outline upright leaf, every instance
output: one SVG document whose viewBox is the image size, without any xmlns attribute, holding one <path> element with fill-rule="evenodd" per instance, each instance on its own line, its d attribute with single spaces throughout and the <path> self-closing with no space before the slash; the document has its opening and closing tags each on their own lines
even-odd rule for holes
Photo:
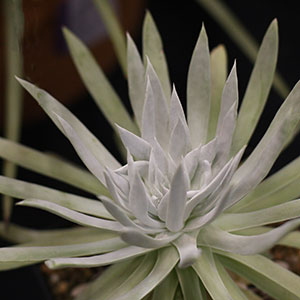
<svg viewBox="0 0 300 300">
<path fill-rule="evenodd" d="M 116 123 L 134 133 L 138 133 L 138 129 L 134 123 L 119 97 L 109 82 L 95 59 L 92 55 L 90 51 L 75 35 L 65 28 L 64 33 L 71 55 L 79 73 L 88 90 L 94 99 L 96 103 L 115 131 L 116 127 L 113 125 Z"/>
<path fill-rule="evenodd" d="M 169 103 L 170 97 L 171 91 L 170 82 L 167 64 L 163 48 L 162 40 L 152 17 L 149 11 L 147 11 L 144 21 L 143 28 L 143 57 L 145 62 L 145 58 L 148 57 L 152 64 L 161 82 L 166 98 Z"/>
<path fill-rule="evenodd" d="M 225 83 L 227 76 L 227 55 L 225 47 L 223 45 L 219 45 L 211 51 L 210 66 L 211 64 L 211 101 L 209 122 L 208 135 L 207 140 L 209 141 L 215 137 L 216 129 L 220 110 L 222 93 Z"/>
<path fill-rule="evenodd" d="M 241 148 L 244 145 L 248 143 L 257 124 L 266 102 L 272 84 L 275 71 L 278 53 L 278 31 L 277 20 L 275 19 L 269 27 L 266 33 L 257 56 L 257 57 L 242 103 L 238 116 L 236 130 L 233 138 L 232 151 L 233 154 L 237 153 Z"/>
<path fill-rule="evenodd" d="M 207 140 L 210 110 L 210 84 L 211 86 L 210 77 L 210 57 L 208 45 L 208 40 L 204 25 L 201 31 L 192 56 L 188 73 L 187 86 L 187 118 L 191 136 L 191 141 L 194 148 L 206 142 Z"/>
<path fill-rule="evenodd" d="M 232 207 L 232 211 L 237 212 L 246 212 L 265 208 L 269 207 L 289 201 L 296 198 L 300 195 L 300 175 L 299 171 L 300 167 L 300 157 L 291 162 L 283 168 L 271 176 L 267 178 L 262 182 L 252 191 L 246 195 L 244 199 Z"/>
<path fill-rule="evenodd" d="M 59 128 L 63 134 L 64 130 L 60 122 L 57 117 L 57 115 L 67 121 L 74 129 L 82 141 L 82 142 L 88 145 L 89 150 L 91 151 L 103 166 L 107 166 L 114 169 L 119 168 L 120 164 L 110 153 L 103 145 L 73 114 L 53 97 L 45 91 L 22 79 L 17 79 L 21 84 L 35 99 L 49 116 L 58 128 Z"/>
<path fill-rule="evenodd" d="M 145 89 L 144 66 L 140 56 L 138 52 L 137 48 L 129 34 L 127 34 L 127 53 L 128 75 L 128 85 L 130 101 L 137 123 L 141 129 L 142 120 L 143 106 L 144 108 Z"/>
<path fill-rule="evenodd" d="M 290 134 L 295 128 L 300 118 L 300 82 L 298 82 L 280 108 L 264 136 L 255 149 L 247 159 L 236 172 L 233 178 L 231 190 L 227 197 L 229 199 L 227 207 L 231 206 L 239 200 L 260 183 L 270 170 L 278 156 L 282 150 Z"/>
</svg>

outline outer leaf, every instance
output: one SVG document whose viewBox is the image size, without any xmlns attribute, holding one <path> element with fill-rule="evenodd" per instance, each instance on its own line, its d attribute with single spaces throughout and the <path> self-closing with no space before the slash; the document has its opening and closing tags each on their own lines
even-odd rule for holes
<svg viewBox="0 0 300 300">
<path fill-rule="evenodd" d="M 202 229 L 201 234 L 199 237 L 198 242 L 201 245 L 207 245 L 215 249 L 218 249 L 232 253 L 235 253 L 243 255 L 252 255 L 263 252 L 269 249 L 276 243 L 286 234 L 291 231 L 297 228 L 300 224 L 300 219 L 295 219 L 297 220 L 290 221 L 266 233 L 250 236 L 245 236 L 233 234 L 228 233 L 215 227 L 210 227 L 208 226 Z"/>
<path fill-rule="evenodd" d="M 247 298 L 245 299 L 252 300 L 263 300 L 263 298 L 262 298 L 255 293 L 250 290 L 243 290 L 243 292 Z"/>
<path fill-rule="evenodd" d="M 226 231 L 234 231 L 258 226 L 280 222 L 290 219 L 295 218 L 300 216 L 300 200 L 296 200 L 275 206 L 273 206 L 268 208 L 246 213 L 223 214 L 216 220 L 214 224 Z"/>
<path fill-rule="evenodd" d="M 32 207 L 39 208 L 50 212 L 54 214 L 62 217 L 72 222 L 85 226 L 89 226 L 101 229 L 116 231 L 119 231 L 124 228 L 117 222 L 89 216 L 72 210 L 59 205 L 52 202 L 47 201 L 38 199 L 28 199 L 18 203 L 18 205 L 22 205 Z"/>
<path fill-rule="evenodd" d="M 80 293 L 76 300 L 82 300 L 99 299 L 95 297 L 100 296 L 107 299 L 107 295 L 112 291 L 118 287 L 136 268 L 141 262 L 141 258 L 134 258 L 132 259 L 127 259 L 126 261 L 118 263 L 109 267 L 96 279 L 92 282 L 88 284 L 88 286 L 84 289 L 82 293 Z"/>
<path fill-rule="evenodd" d="M 176 264 L 178 260 L 178 255 L 176 250 L 172 247 L 162 249 L 158 250 L 158 256 L 155 264 L 148 276 L 126 294 L 118 298 L 118 300 L 138 300 L 145 296 L 155 288 L 172 270 Z"/>
<path fill-rule="evenodd" d="M 260 255 L 250 256 L 243 256 L 235 254 L 222 252 L 218 252 L 220 260 L 227 268 L 247 279 L 271 296 L 279 300 L 300 300 L 300 278 L 296 275 L 265 257 Z"/>
<path fill-rule="evenodd" d="M 291 232 L 278 242 L 279 245 L 283 245 L 285 246 L 292 247 L 300 249 L 300 232 L 298 231 L 293 231 L 295 232 Z"/>
<path fill-rule="evenodd" d="M 0 176 L 0 193 L 9 195 L 18 199 L 31 198 L 37 198 L 59 204 L 65 207 L 78 211 L 92 215 L 109 219 L 114 219 L 107 211 L 101 202 L 87 198 L 67 193 L 54 189 L 49 188 L 35 184 L 29 183 L 19 180 L 13 179 L 6 177 Z"/>
<path fill-rule="evenodd" d="M 106 188 L 92 175 L 88 172 L 68 162 L 50 155 L 45 154 L 36 150 L 30 148 L 13 142 L 0 137 L 0 157 L 13 162 L 18 165 L 28 169 L 59 180 L 82 189 L 90 193 L 93 193 L 97 195 L 101 194 L 108 195 Z"/>
<path fill-rule="evenodd" d="M 132 120 L 122 103 L 119 97 L 114 90 L 89 50 L 76 36 L 64 27 L 64 33 L 71 55 L 79 73 L 85 85 L 94 99 L 96 103 L 113 128 L 116 130 L 114 124 L 117 123 L 121 126 L 136 134 L 138 133 L 138 129 Z"/>
<path fill-rule="evenodd" d="M 131 292 L 132 289 L 134 288 L 144 280 L 148 275 L 152 269 L 155 263 L 156 259 L 156 253 L 147 253 L 149 254 L 145 255 L 142 261 L 134 271 L 130 274 L 128 274 L 128 276 L 116 289 L 112 290 L 111 291 L 109 295 L 105 298 L 101 295 L 100 299 L 106 300 L 107 299 L 116 300 L 120 298 L 124 295 Z"/>
<path fill-rule="evenodd" d="M 191 267 L 187 267 L 189 268 L 182 269 L 176 268 L 176 272 L 178 277 L 182 292 L 185 300 L 194 299 L 201 300 L 203 299 L 201 291 L 200 286 L 199 278 L 195 272 Z"/>
<path fill-rule="evenodd" d="M 232 151 L 232 155 L 238 152 L 242 146 L 248 143 L 257 124 L 266 102 L 272 84 L 275 71 L 278 53 L 278 29 L 277 20 L 275 19 L 271 24 L 266 33 L 257 56 L 257 58 L 251 75 L 238 117 L 236 130 L 233 138 Z"/>
<path fill-rule="evenodd" d="M 297 198 L 300 194 L 300 175 L 299 171 L 300 167 L 300 157 L 299 157 L 277 172 L 273 175 L 267 178 L 261 183 L 241 201 L 231 209 L 236 212 L 245 212 L 269 207 Z"/>
<path fill-rule="evenodd" d="M 138 257 L 151 251 L 154 249 L 149 249 L 133 246 L 129 246 L 115 251 L 110 252 L 100 255 L 93 256 L 80 258 L 60 258 L 52 259 L 45 262 L 47 266 L 52 269 L 56 269 L 68 267 L 91 267 L 102 266 L 107 265 L 126 260 L 130 258 Z"/>
<path fill-rule="evenodd" d="M 65 245 L 70 244 L 85 243 L 90 242 L 99 241 L 99 235 L 101 235 L 101 239 L 117 237 L 118 235 L 115 233 L 94 228 L 84 227 L 74 227 L 65 229 L 43 230 L 37 230 L 26 228 L 13 224 L 6 228 L 4 223 L 0 223 L 0 236 L 11 242 L 25 245 L 30 246 L 42 246 Z"/>
<path fill-rule="evenodd" d="M 298 231 L 293 231 L 284 236 L 282 239 L 277 242 L 277 245 L 281 245 L 285 246 L 292 247 L 300 249 L 300 232 Z M 245 235 L 262 234 L 270 231 L 271 229 L 272 231 L 272 227 L 262 226 L 258 227 L 252 228 L 242 230 L 235 232 L 236 234 Z"/>
<path fill-rule="evenodd" d="M 167 277 L 154 289 L 154 294 L 153 292 L 152 300 L 163 300 L 161 299 L 168 300 L 173 300 L 175 295 L 178 284 L 178 279 L 176 275 L 175 271 L 171 271 Z"/>
<path fill-rule="evenodd" d="M 96 242 L 88 243 L 66 245 L 44 246 L 25 246 L 1 248 L 0 251 L 0 270 L 5 270 L 17 267 L 21 265 L 25 265 L 32 264 L 54 257 L 74 256 L 83 255 L 90 255 L 102 253 L 119 249 L 124 246 L 124 243 L 118 238 L 107 239 L 101 240 Z"/>
<path fill-rule="evenodd" d="M 99 181 L 103 184 L 105 184 L 104 173 L 104 169 L 103 167 L 94 155 L 90 150 L 86 144 L 82 141 L 80 137 L 71 125 L 66 121 L 58 115 L 56 115 L 64 131 L 64 133 L 71 143 L 79 156 L 91 173 L 95 175 Z"/>
<path fill-rule="evenodd" d="M 138 51 L 132 39 L 128 33 L 127 35 L 127 53 L 128 75 L 128 81 L 129 95 L 132 108 L 138 125 L 141 129 L 141 122 L 144 103 L 145 91 L 144 67 Z"/>
<path fill-rule="evenodd" d="M 215 264 L 214 258 L 209 248 L 204 248 L 203 246 L 202 250 L 202 254 L 197 261 L 193 264 L 193 268 L 200 278 L 208 292 L 214 300 L 233 300 L 229 293 L 224 284 L 219 274 Z"/>
<path fill-rule="evenodd" d="M 242 291 L 233 280 L 230 276 L 225 269 L 222 264 L 217 257 L 214 257 L 216 266 L 219 274 L 225 286 L 234 300 L 249 300 Z"/>
<path fill-rule="evenodd" d="M 37 101 L 45 111 L 60 130 L 64 133 L 62 126 L 58 120 L 56 115 L 58 115 L 65 120 L 72 126 L 79 136 L 82 141 L 87 145 L 90 150 L 95 156 L 103 166 L 107 166 L 113 169 L 119 168 L 120 164 L 109 152 L 83 124 L 66 108 L 44 90 L 38 88 L 32 84 L 23 80 L 19 79 L 18 80 L 21 84 Z"/>
<path fill-rule="evenodd" d="M 197 147 L 201 144 L 204 144 L 207 140 L 209 117 L 210 113 L 210 58 L 208 44 L 208 40 L 204 26 L 203 26 L 193 53 L 188 73 L 187 86 L 187 118 L 191 136 L 191 140 L 193 147 Z"/>
<path fill-rule="evenodd" d="M 211 102 L 209 122 L 208 137 L 208 141 L 215 137 L 219 113 L 220 112 L 221 100 L 223 88 L 227 77 L 227 55 L 225 47 L 223 45 L 219 45 L 211 51 L 210 66 L 211 64 Z"/>
<path fill-rule="evenodd" d="M 298 82 L 285 101 L 280 108 L 264 136 L 256 148 L 236 172 L 232 180 L 232 187 L 230 192 L 228 195 L 228 206 L 231 206 L 239 200 L 251 190 L 266 176 L 280 153 L 291 132 L 295 129 L 300 117 L 300 82 Z"/>
<path fill-rule="evenodd" d="M 167 64 L 163 49 L 161 38 L 158 31 L 151 14 L 147 11 L 144 21 L 143 28 L 143 58 L 148 57 L 152 64 L 159 78 L 163 88 L 167 101 L 169 101 L 170 97 L 171 90 Z"/>
</svg>

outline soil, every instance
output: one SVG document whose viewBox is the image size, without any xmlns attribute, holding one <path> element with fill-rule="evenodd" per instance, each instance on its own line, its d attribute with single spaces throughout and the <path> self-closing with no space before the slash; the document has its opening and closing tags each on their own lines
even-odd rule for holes
<svg viewBox="0 0 300 300">
<path fill-rule="evenodd" d="M 104 268 L 73 268 L 54 270 L 49 269 L 45 264 L 41 264 L 41 270 L 50 289 L 52 293 L 54 300 L 72 300 L 86 287 L 87 283 L 91 281 L 100 275 Z"/>
</svg>

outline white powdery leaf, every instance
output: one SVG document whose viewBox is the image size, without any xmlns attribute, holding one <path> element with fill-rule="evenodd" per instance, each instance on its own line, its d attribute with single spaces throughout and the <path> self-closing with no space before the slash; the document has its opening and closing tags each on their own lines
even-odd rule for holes
<svg viewBox="0 0 300 300">
<path fill-rule="evenodd" d="M 169 152 L 174 161 L 179 161 L 183 155 L 184 157 L 190 148 L 190 138 L 185 129 L 184 126 L 183 122 L 179 118 L 177 124 L 171 134 L 169 148 Z"/>
<path fill-rule="evenodd" d="M 144 139 L 151 144 L 153 143 L 153 140 L 156 135 L 155 118 L 155 103 L 153 91 L 150 82 L 149 78 L 147 78 L 146 89 L 145 99 L 142 117 L 142 138 Z"/>
<path fill-rule="evenodd" d="M 112 178 L 112 174 L 111 174 L 110 170 L 106 169 L 106 171 L 104 174 L 105 179 L 106 181 L 106 185 L 110 193 L 116 204 L 128 211 L 130 214 L 130 210 L 128 208 L 128 203 L 125 202 L 122 197 L 121 198 L 118 192 L 117 187 L 114 182 Z"/>
<path fill-rule="evenodd" d="M 227 113 L 233 105 L 233 104 L 238 102 L 238 85 L 236 67 L 236 62 L 234 62 L 234 64 L 223 89 L 220 112 L 218 119 L 217 133 L 219 132 L 224 122 L 225 117 Z"/>
<path fill-rule="evenodd" d="M 162 223 L 151 218 L 148 213 L 148 209 L 150 202 L 149 196 L 141 179 L 135 169 L 134 171 L 133 178 L 131 182 L 130 181 L 130 186 L 129 199 L 130 209 L 134 216 L 143 224 L 157 228 L 162 228 L 163 224 Z"/>
<path fill-rule="evenodd" d="M 105 185 L 104 173 L 104 169 L 103 167 L 93 154 L 87 147 L 80 138 L 72 127 L 62 118 L 58 115 L 54 113 L 55 114 L 57 119 L 61 125 L 66 135 L 72 144 L 79 156 L 90 171 L 99 179 L 101 183 Z"/>
<path fill-rule="evenodd" d="M 157 166 L 160 171 L 164 174 L 168 174 L 168 161 L 166 157 L 165 153 L 161 146 L 156 139 L 157 138 L 154 138 L 153 143 L 153 147 L 152 149 L 154 158 Z"/>
<path fill-rule="evenodd" d="M 173 232 L 178 232 L 183 228 L 184 224 L 184 210 L 186 203 L 187 195 L 187 191 L 189 188 L 189 182 L 188 175 L 182 162 L 177 169 L 171 183 L 170 192 L 168 203 L 166 219 L 166 225 L 169 230 Z"/>
<path fill-rule="evenodd" d="M 201 147 L 201 151 L 200 155 L 199 160 L 207 160 L 211 165 L 216 155 L 216 150 L 217 140 L 215 137 L 214 139 L 210 141 L 210 142 L 206 144 Z"/>
<path fill-rule="evenodd" d="M 144 103 L 145 84 L 144 75 L 144 66 L 135 44 L 129 34 L 127 34 L 127 51 L 128 73 L 128 83 L 130 102 L 137 122 L 140 128 L 142 123 L 142 115 Z"/>
<path fill-rule="evenodd" d="M 197 241 L 198 231 L 191 233 L 186 233 L 182 234 L 179 238 L 172 242 L 174 244 L 178 251 L 180 256 L 179 268 L 185 268 L 192 265 L 199 257 L 200 256 L 202 251 L 200 251 L 202 250 L 197 248 Z"/>
<path fill-rule="evenodd" d="M 187 132 L 189 133 L 188 125 L 187 124 L 185 115 L 183 110 L 182 105 L 177 93 L 175 86 L 173 86 L 173 90 L 172 92 L 170 105 L 169 120 L 169 135 L 173 131 L 179 119 L 183 122 L 184 126 L 185 127 Z"/>
<path fill-rule="evenodd" d="M 170 191 L 168 191 L 161 199 L 158 206 L 158 215 L 161 220 L 165 221 L 167 216 L 167 210 L 169 201 Z"/>
<path fill-rule="evenodd" d="M 132 245 L 133 245 L 145 248 L 159 248 L 164 246 L 168 244 L 177 238 L 182 233 L 171 233 L 169 232 L 163 233 L 161 237 L 159 237 L 153 238 L 139 231 L 133 230 L 127 230 L 121 234 L 121 238 L 126 242 Z"/>
<path fill-rule="evenodd" d="M 199 147 L 194 149 L 188 153 L 187 154 L 184 158 L 184 163 L 189 176 L 191 182 L 195 174 L 195 172 L 198 166 L 199 160 L 201 153 L 201 146 Z"/>
<path fill-rule="evenodd" d="M 220 127 L 218 127 L 217 132 L 217 153 L 216 158 L 214 162 L 214 168 L 216 172 L 217 170 L 225 164 L 229 157 L 232 140 L 232 137 L 235 129 L 237 112 L 237 102 L 232 104 L 232 106 L 225 115 L 224 119 Z"/>
<path fill-rule="evenodd" d="M 156 228 L 141 226 L 137 224 L 132 220 L 129 218 L 125 210 L 124 210 L 113 202 L 108 198 L 104 196 L 101 196 L 100 199 L 102 200 L 103 204 L 106 208 L 117 221 L 124 226 L 124 231 L 125 227 L 135 229 L 146 233 L 153 234 L 161 232 L 162 231 Z"/>
<path fill-rule="evenodd" d="M 145 139 L 143 139 L 127 130 L 121 127 L 116 124 L 116 126 L 119 132 L 122 141 L 124 145 L 135 158 L 139 160 L 149 160 L 150 150 L 151 152 L 151 147 L 149 143 L 147 143 Z"/>
<path fill-rule="evenodd" d="M 236 203 L 259 184 L 263 180 L 270 170 L 288 140 L 291 133 L 295 130 L 300 118 L 300 82 L 298 82 L 288 96 L 280 108 L 262 139 L 250 155 L 237 171 L 234 176 L 230 194 L 227 196 L 232 200 L 228 201 L 228 208 Z"/>
<path fill-rule="evenodd" d="M 263 252 L 269 249 L 287 233 L 297 228 L 300 224 L 300 218 L 290 221 L 289 221 L 282 225 L 265 233 L 257 235 L 251 236 L 245 236 L 233 234 L 227 232 L 220 229 L 216 227 L 209 226 L 203 229 L 203 233 L 201 235 L 202 244 L 208 245 L 214 248 L 229 252 L 244 255 L 252 255 Z"/>
<path fill-rule="evenodd" d="M 189 231 L 197 229 L 211 222 L 225 210 L 230 199 L 227 196 L 229 189 L 230 191 L 230 187 L 229 183 L 232 179 L 233 175 L 236 170 L 244 152 L 246 147 L 244 146 L 237 154 L 233 159 L 231 163 L 229 171 L 228 176 L 225 177 L 221 184 L 225 188 L 223 188 L 215 201 L 215 203 L 217 203 L 214 208 L 202 216 L 197 217 L 188 221 L 184 229 L 184 231 Z"/>
<path fill-rule="evenodd" d="M 147 61 L 146 78 L 149 78 L 150 84 L 153 92 L 154 98 L 155 119 L 155 123 L 156 137 L 158 141 L 163 148 L 166 148 L 168 139 L 168 133 L 166 129 L 168 126 L 168 119 L 166 116 L 168 115 L 169 111 L 166 99 L 159 79 L 150 61 L 147 56 Z"/>
<path fill-rule="evenodd" d="M 193 53 L 188 73 L 187 90 L 187 113 L 188 125 L 190 129 L 192 145 L 196 147 L 206 142 L 208 130 L 208 124 L 210 112 L 210 57 L 206 32 L 204 26 L 203 26 Z"/>
<path fill-rule="evenodd" d="M 20 83 L 36 100 L 39 104 L 49 116 L 58 128 L 64 133 L 63 129 L 56 115 L 60 116 L 70 124 L 78 134 L 83 143 L 87 145 L 90 150 L 93 154 L 100 162 L 103 166 L 105 165 L 113 169 L 119 168 L 120 164 L 102 144 L 96 138 L 70 111 L 60 103 L 53 97 L 45 91 L 24 80 L 17 78 Z"/>
<path fill-rule="evenodd" d="M 232 166 L 233 160 L 230 160 L 215 177 L 211 181 L 208 185 L 203 187 L 199 192 L 188 201 L 185 210 L 185 215 L 184 219 L 186 220 L 192 212 L 195 207 L 202 204 L 203 201 L 212 193 L 217 189 L 228 175 L 230 167 Z"/>
</svg>

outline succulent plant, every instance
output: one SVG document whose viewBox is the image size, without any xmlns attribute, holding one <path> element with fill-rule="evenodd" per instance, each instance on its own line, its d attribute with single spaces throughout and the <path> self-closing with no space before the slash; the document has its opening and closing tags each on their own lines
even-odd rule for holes
<svg viewBox="0 0 300 300">
<path fill-rule="evenodd" d="M 187 119 L 175 89 L 170 87 L 168 71 L 160 37 L 151 16 L 147 12 L 143 32 L 143 61 L 129 34 L 127 40 L 129 95 L 134 115 L 133 119 L 128 113 L 86 47 L 68 29 L 64 31 L 73 59 L 83 80 L 105 116 L 119 136 L 126 153 L 126 163 L 122 166 L 73 114 L 45 91 L 19 78 L 20 83 L 37 101 L 71 143 L 90 173 L 64 161 L 1 138 L 0 143 L 0 156 L 27 168 L 66 182 L 95 195 L 99 199 L 92 199 L 21 181 L 0 176 L 0 192 L 23 200 L 17 204 L 43 209 L 71 221 L 81 226 L 68 229 L 38 231 L 11 225 L 6 232 L 3 223 L 0 228 L 1 235 L 20 245 L 0 249 L 0 269 L 5 270 L 44 261 L 49 268 L 110 266 L 78 296 L 78 300 L 91 299 L 206 299 L 207 292 L 214 299 L 261 299 L 250 291 L 241 289 L 232 279 L 227 269 L 241 276 L 276 299 L 300 299 L 300 278 L 269 259 L 264 253 L 277 243 L 300 248 L 300 234 L 295 230 L 300 224 L 300 200 L 294 200 L 300 193 L 298 181 L 299 158 L 274 175 L 265 179 L 278 156 L 293 134 L 300 118 L 300 86 L 296 85 L 280 108 L 262 139 L 249 156 L 242 161 L 244 151 L 262 112 L 271 87 L 276 64 L 278 46 L 277 21 L 273 21 L 264 38 L 238 114 L 238 86 L 235 62 L 226 81 L 226 55 L 224 47 L 219 46 L 210 53 L 205 28 L 201 30 L 191 61 L 187 81 Z M 265 225 L 285 221 L 281 226 L 269 227 Z"/>
</svg>

